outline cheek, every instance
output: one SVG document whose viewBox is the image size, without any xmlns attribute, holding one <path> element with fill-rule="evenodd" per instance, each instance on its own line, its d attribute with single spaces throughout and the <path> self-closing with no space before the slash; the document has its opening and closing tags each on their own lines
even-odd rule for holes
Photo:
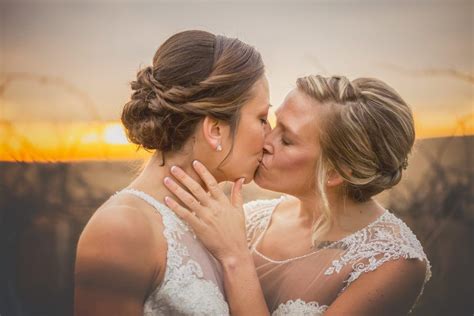
<svg viewBox="0 0 474 316">
<path fill-rule="evenodd" d="M 314 173 L 314 156 L 309 154 L 300 152 L 294 153 L 282 151 L 275 154 L 271 168 L 279 171 L 278 172 L 290 178 L 297 174 L 301 181 L 302 180 L 301 176 L 305 178 Z"/>
<path fill-rule="evenodd" d="M 240 175 L 243 173 L 253 174 L 258 166 L 258 159 L 260 159 L 262 155 L 265 135 L 263 127 L 261 124 L 251 124 L 241 120 L 240 125 L 242 128 L 237 133 L 234 142 L 232 153 L 226 165 L 232 170 L 232 172 Z"/>
<path fill-rule="evenodd" d="M 264 188 L 294 195 L 309 190 L 314 190 L 314 185 L 315 163 L 314 155 L 299 153 L 279 151 L 280 152 L 275 153 L 273 159 L 269 165 L 256 180 L 256 183 Z"/>
<path fill-rule="evenodd" d="M 246 152 L 251 155 L 258 153 L 262 151 L 265 137 L 265 130 L 261 124 L 251 124 L 253 125 L 247 123 L 246 128 L 240 131 L 236 138 L 236 144 L 242 152 Z"/>
<path fill-rule="evenodd" d="M 252 135 L 250 135 L 253 146 L 257 148 L 260 152 L 261 150 L 262 152 L 266 134 L 265 132 L 266 128 L 260 123 L 256 125 L 252 133 Z"/>
<path fill-rule="evenodd" d="M 299 170 L 306 164 L 307 160 L 304 156 L 300 155 L 288 155 L 282 154 L 279 160 L 277 155 L 276 157 L 275 166 L 283 171 L 293 172 Z"/>
</svg>

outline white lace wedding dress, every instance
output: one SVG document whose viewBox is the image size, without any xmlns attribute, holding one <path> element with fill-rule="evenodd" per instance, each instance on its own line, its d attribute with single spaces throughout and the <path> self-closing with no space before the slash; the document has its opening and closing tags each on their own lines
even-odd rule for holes
<svg viewBox="0 0 474 316">
<path fill-rule="evenodd" d="M 338 241 L 329 244 L 322 248 L 298 257 L 281 260 L 275 260 L 266 256 L 259 251 L 259 243 L 264 235 L 268 228 L 273 211 L 279 203 L 288 198 L 284 196 L 278 199 L 253 201 L 245 205 L 246 225 L 248 242 L 253 255 L 256 268 L 268 307 L 273 316 L 280 315 L 322 315 L 337 297 L 363 274 L 375 270 L 386 262 L 402 258 L 423 260 L 427 265 L 425 283 L 431 276 L 429 263 L 420 243 L 406 224 L 387 210 L 373 222 L 364 228 Z"/>
<path fill-rule="evenodd" d="M 161 216 L 164 227 L 163 234 L 167 241 L 167 254 L 165 275 L 162 283 L 149 295 L 144 304 L 144 315 L 148 316 L 167 315 L 229 315 L 229 309 L 225 299 L 221 268 L 217 261 L 198 240 L 187 224 L 180 220 L 174 212 L 158 201 L 144 192 L 132 189 L 125 189 L 115 194 L 132 194 L 152 205 Z"/>
</svg>

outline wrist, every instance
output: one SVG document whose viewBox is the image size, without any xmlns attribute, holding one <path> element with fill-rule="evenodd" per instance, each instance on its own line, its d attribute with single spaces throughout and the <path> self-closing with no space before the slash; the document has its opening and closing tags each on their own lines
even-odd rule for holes
<svg viewBox="0 0 474 316">
<path fill-rule="evenodd" d="M 246 252 L 238 253 L 240 254 L 235 254 L 225 257 L 220 260 L 222 266 L 224 270 L 235 270 L 235 269 L 247 266 L 252 266 L 253 268 L 254 264 L 253 259 L 251 253 L 247 250 Z"/>
</svg>

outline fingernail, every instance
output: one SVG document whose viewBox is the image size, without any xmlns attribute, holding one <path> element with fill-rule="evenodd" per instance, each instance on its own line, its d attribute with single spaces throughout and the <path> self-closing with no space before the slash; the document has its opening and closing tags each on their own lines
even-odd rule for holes
<svg viewBox="0 0 474 316">
<path fill-rule="evenodd" d="M 200 171 L 204 171 L 205 166 L 199 161 L 197 160 L 196 159 L 193 163 L 194 167 L 198 167 L 197 168 L 202 170 Z"/>
<path fill-rule="evenodd" d="M 174 206 L 174 202 L 170 197 L 166 196 L 165 196 L 164 200 L 167 205 L 171 207 Z"/>
<path fill-rule="evenodd" d="M 167 184 L 171 184 L 171 179 L 169 177 L 165 177 L 164 179 L 164 183 Z"/>
<path fill-rule="evenodd" d="M 170 170 L 171 170 L 172 173 L 176 173 L 177 171 L 177 167 L 176 166 L 172 166 Z"/>
</svg>

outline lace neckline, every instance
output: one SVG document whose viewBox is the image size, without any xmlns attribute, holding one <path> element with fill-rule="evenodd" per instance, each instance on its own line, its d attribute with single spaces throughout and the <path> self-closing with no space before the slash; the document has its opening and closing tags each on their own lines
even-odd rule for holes
<svg viewBox="0 0 474 316">
<path fill-rule="evenodd" d="M 216 315 L 229 315 L 229 309 L 224 297 L 223 286 L 219 287 L 221 277 L 217 263 L 211 256 L 203 255 L 207 250 L 203 248 L 195 248 L 191 251 L 187 248 L 193 243 L 199 243 L 199 240 L 184 240 L 183 236 L 190 233 L 193 239 L 197 238 L 189 226 L 176 215 L 173 211 L 150 195 L 137 189 L 125 188 L 115 194 L 125 193 L 132 194 L 145 201 L 153 207 L 157 213 L 161 214 L 163 225 L 163 235 L 167 243 L 166 260 L 164 276 L 162 281 L 148 296 L 144 302 L 144 315 Z M 201 264 L 205 264 L 212 273 L 206 273 Z"/>
<path fill-rule="evenodd" d="M 330 242 L 323 247 L 322 247 L 303 255 L 280 260 L 273 259 L 261 253 L 257 248 L 260 244 L 261 240 L 267 231 L 269 227 L 271 222 L 271 218 L 275 210 L 282 201 L 278 201 L 278 202 L 273 208 L 268 217 L 268 220 L 266 224 L 264 229 L 259 236 L 253 246 L 252 249 L 256 254 L 267 261 L 277 264 L 283 264 L 308 257 L 320 252 L 321 251 L 332 247 L 338 244 L 341 244 L 352 238 L 358 234 L 382 221 L 388 214 L 391 214 L 388 209 L 384 209 L 383 213 L 381 214 L 374 220 L 367 225 L 356 231 L 338 240 Z"/>
</svg>

